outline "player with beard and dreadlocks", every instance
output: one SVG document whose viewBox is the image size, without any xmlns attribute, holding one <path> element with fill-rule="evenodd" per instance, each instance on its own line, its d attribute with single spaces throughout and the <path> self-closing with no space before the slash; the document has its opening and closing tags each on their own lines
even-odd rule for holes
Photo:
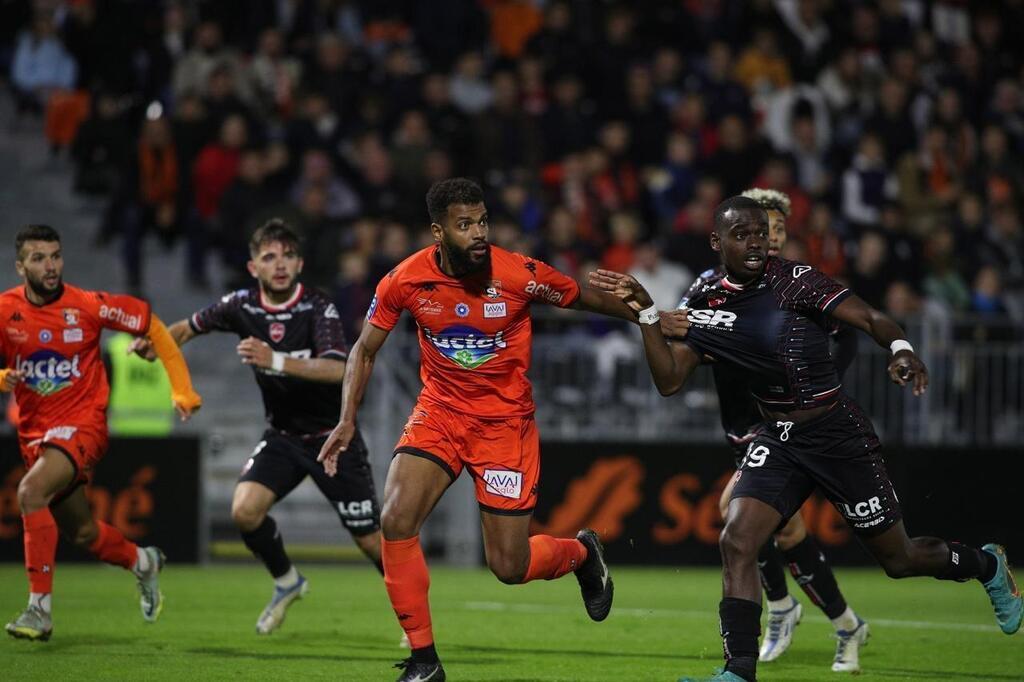
<svg viewBox="0 0 1024 682">
<path fill-rule="evenodd" d="M 351 350 L 343 384 L 340 420 L 318 457 L 332 476 L 349 449 L 356 430 L 356 413 L 377 353 L 404 309 L 410 311 L 419 328 L 423 389 L 397 444 L 385 485 L 382 519 L 382 554 L 387 592 L 400 623 L 412 644 L 412 656 L 399 664 L 402 682 L 446 679 L 434 645 L 428 601 L 429 575 L 417 534 L 438 500 L 465 468 L 472 474 L 479 503 L 487 564 L 498 579 L 507 584 L 554 579 L 575 571 L 588 615 L 596 622 L 608 617 L 614 592 L 597 533 L 582 529 L 573 540 L 529 534 L 530 519 L 536 503 L 539 474 L 539 444 L 531 387 L 526 375 L 529 364 L 531 332 L 530 305 L 535 302 L 595 312 L 633 321 L 637 318 L 624 303 L 605 293 L 579 287 L 576 281 L 541 262 L 488 244 L 488 214 L 481 188 L 469 179 L 453 178 L 435 183 L 426 196 L 435 244 L 410 256 L 381 280 L 367 314 L 367 323 Z"/>
</svg>

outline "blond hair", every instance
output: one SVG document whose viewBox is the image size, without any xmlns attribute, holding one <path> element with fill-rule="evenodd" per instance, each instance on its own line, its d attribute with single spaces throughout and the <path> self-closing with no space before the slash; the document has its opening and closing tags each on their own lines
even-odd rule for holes
<svg viewBox="0 0 1024 682">
<path fill-rule="evenodd" d="M 759 188 L 752 188 L 743 192 L 741 196 L 754 200 L 765 210 L 777 210 L 787 217 L 790 213 L 791 203 L 789 197 L 784 193 L 778 190 Z"/>
</svg>

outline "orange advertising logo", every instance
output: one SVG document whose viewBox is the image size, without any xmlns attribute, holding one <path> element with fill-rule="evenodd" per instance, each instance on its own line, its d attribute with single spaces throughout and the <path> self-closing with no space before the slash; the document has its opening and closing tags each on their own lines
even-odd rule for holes
<svg viewBox="0 0 1024 682">
<path fill-rule="evenodd" d="M 584 476 L 573 480 L 567 488 L 564 500 L 552 510 L 546 525 L 534 519 L 531 525 L 531 533 L 536 534 L 544 533 L 559 537 L 573 537 L 579 528 L 589 527 L 597 531 L 606 542 L 614 541 L 622 534 L 625 519 L 643 502 L 642 484 L 645 474 L 645 469 L 638 459 L 632 456 L 604 457 L 596 461 Z"/>
<path fill-rule="evenodd" d="M 133 474 L 127 487 L 114 493 L 102 486 L 90 485 L 84 490 L 96 519 L 103 520 L 115 526 L 127 537 L 134 540 L 145 536 L 149 533 L 148 523 L 154 512 L 155 506 L 153 494 L 147 487 L 156 480 L 158 472 L 155 466 L 144 466 Z M 17 487 L 25 472 L 22 467 L 18 466 L 9 471 L 0 485 L 0 540 L 14 540 L 21 534 L 21 516 L 17 496 Z"/>
</svg>

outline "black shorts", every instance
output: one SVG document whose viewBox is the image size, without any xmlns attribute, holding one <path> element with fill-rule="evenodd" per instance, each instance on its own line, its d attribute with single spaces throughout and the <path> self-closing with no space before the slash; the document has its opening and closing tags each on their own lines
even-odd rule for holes
<svg viewBox="0 0 1024 682">
<path fill-rule="evenodd" d="M 820 488 L 855 532 L 864 536 L 879 535 L 903 518 L 898 500 L 887 473 L 878 438 L 869 420 L 857 404 L 845 396 L 836 405 L 823 415 L 802 423 L 772 421 L 762 423 L 754 440 L 749 444 L 731 497 L 753 497 L 774 507 L 786 521 L 798 510 L 816 487 Z"/>
<path fill-rule="evenodd" d="M 380 529 L 379 503 L 377 499 L 366 447 L 360 434 L 356 433 L 347 451 L 339 459 L 338 471 L 335 477 L 328 476 L 316 459 L 327 436 L 303 438 L 284 434 L 269 428 L 245 465 L 238 480 L 260 483 L 274 492 L 278 500 L 283 499 L 309 475 L 339 516 L 343 525 L 354 535 L 365 535 Z"/>
</svg>

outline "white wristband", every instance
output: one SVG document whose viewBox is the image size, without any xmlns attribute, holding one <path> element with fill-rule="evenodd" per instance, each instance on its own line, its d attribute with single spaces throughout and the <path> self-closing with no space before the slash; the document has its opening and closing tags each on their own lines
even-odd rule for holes
<svg viewBox="0 0 1024 682">
<path fill-rule="evenodd" d="M 284 372 L 286 353 L 276 351 L 272 353 L 271 369 L 278 372 Z"/>
<path fill-rule="evenodd" d="M 659 322 L 660 316 L 656 307 L 653 305 L 641 311 L 638 314 L 639 323 L 649 325 Z"/>
<path fill-rule="evenodd" d="M 892 342 L 890 346 L 891 353 L 894 355 L 902 350 L 906 350 L 912 352 L 913 354 L 914 350 L 912 346 L 907 340 L 901 339 Z"/>
</svg>

